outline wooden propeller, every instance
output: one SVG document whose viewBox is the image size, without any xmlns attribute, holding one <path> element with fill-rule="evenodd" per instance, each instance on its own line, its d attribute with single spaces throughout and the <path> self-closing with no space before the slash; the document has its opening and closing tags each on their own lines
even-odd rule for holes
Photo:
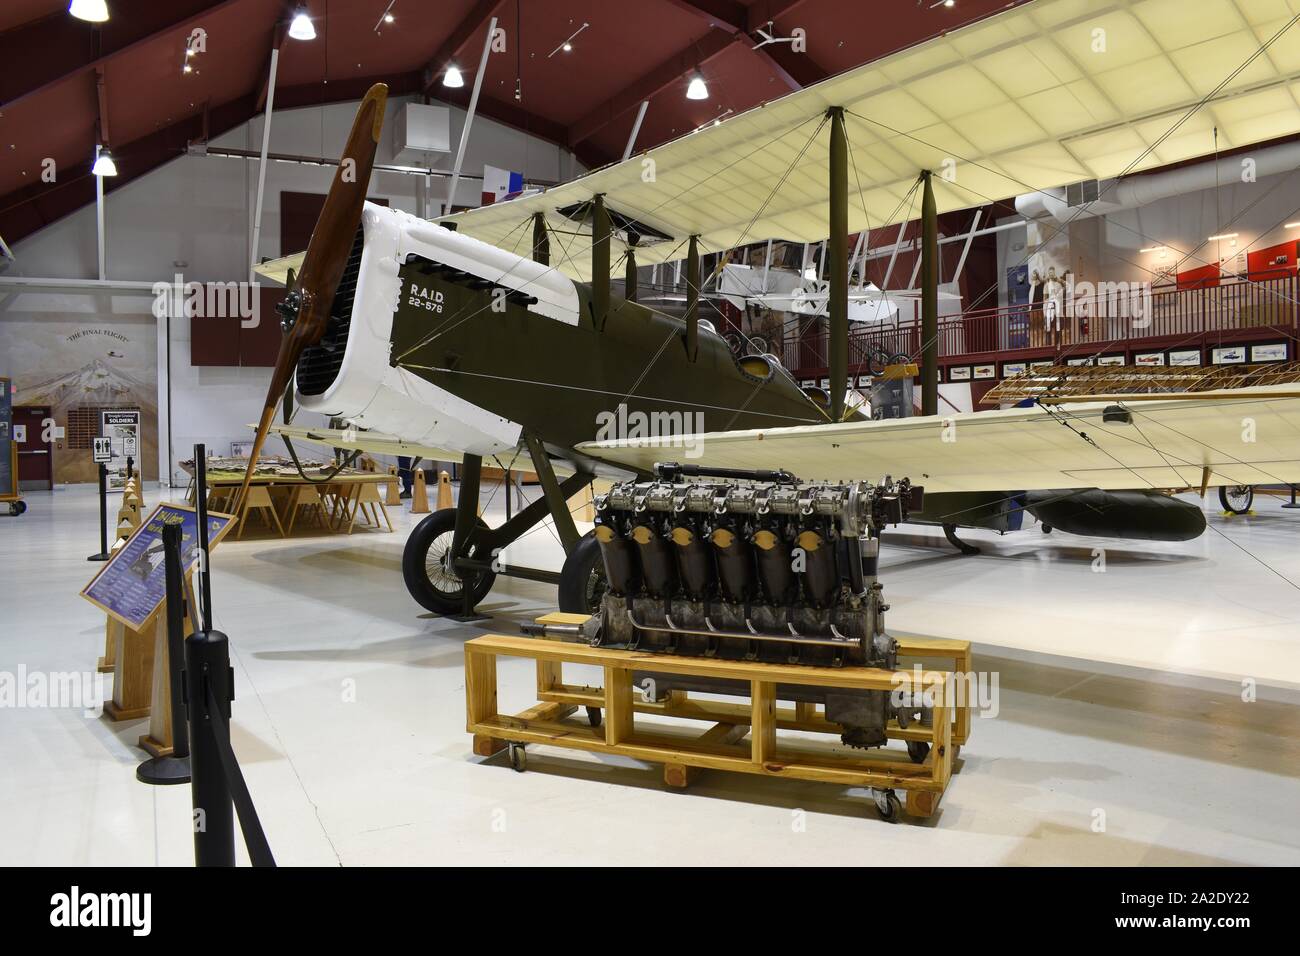
<svg viewBox="0 0 1300 956">
<path fill-rule="evenodd" d="M 236 510 L 241 505 L 254 475 L 257 461 L 285 389 L 289 386 L 296 365 L 305 348 L 318 343 L 325 332 L 335 292 L 339 285 L 359 227 L 385 111 L 388 88 L 383 83 L 372 85 L 361 101 L 338 168 L 313 232 L 301 267 L 281 308 L 285 330 L 254 440 L 245 477 L 236 500 Z"/>
</svg>

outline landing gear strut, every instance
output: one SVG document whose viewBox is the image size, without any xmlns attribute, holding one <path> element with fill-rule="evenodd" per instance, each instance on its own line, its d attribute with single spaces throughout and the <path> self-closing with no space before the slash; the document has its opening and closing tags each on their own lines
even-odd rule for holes
<svg viewBox="0 0 1300 956">
<path fill-rule="evenodd" d="M 957 526 L 953 524 L 944 524 L 942 527 L 946 538 L 960 553 L 967 556 L 980 554 L 981 552 L 979 548 L 961 540 L 956 534 Z"/>
</svg>

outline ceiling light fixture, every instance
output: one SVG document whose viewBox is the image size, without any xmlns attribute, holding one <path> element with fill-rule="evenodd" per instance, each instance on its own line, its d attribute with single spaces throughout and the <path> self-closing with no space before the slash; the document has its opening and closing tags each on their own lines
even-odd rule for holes
<svg viewBox="0 0 1300 956">
<path fill-rule="evenodd" d="M 92 167 L 92 174 L 101 177 L 119 175 L 110 152 L 107 149 L 97 146 L 96 151 L 96 157 Z"/>
<path fill-rule="evenodd" d="M 464 86 L 464 80 L 460 70 L 454 65 L 449 65 L 446 70 L 443 80 L 443 86 L 451 88 L 459 88 Z"/>
<path fill-rule="evenodd" d="M 109 13 L 105 0 L 72 0 L 68 8 L 68 13 L 74 17 L 88 22 L 97 23 L 106 22 L 109 18 Z"/>
<path fill-rule="evenodd" d="M 315 39 L 317 35 L 311 19 L 304 8 L 300 8 L 294 13 L 288 32 L 289 37 L 297 40 L 306 41 Z"/>
<path fill-rule="evenodd" d="M 571 52 L 573 48 L 572 41 L 590 25 L 584 21 L 581 26 L 576 30 L 550 53 L 547 58 L 549 59 L 559 52 Z"/>
<path fill-rule="evenodd" d="M 373 29 L 376 34 L 381 34 L 381 27 L 385 24 L 391 24 L 395 22 L 395 18 L 391 11 L 397 0 L 389 0 L 388 3 Z"/>
<path fill-rule="evenodd" d="M 697 69 L 690 79 L 686 92 L 686 98 L 693 100 L 703 100 L 708 98 L 709 94 L 707 86 L 702 75 Z"/>
<path fill-rule="evenodd" d="M 1300 221 L 1285 223 L 1283 227 L 1288 229 L 1295 228 L 1300 228 Z"/>
<path fill-rule="evenodd" d="M 1235 232 L 1231 233 L 1207 236 L 1207 241 L 1211 241 L 1233 239 L 1237 237 L 1238 233 Z"/>
</svg>

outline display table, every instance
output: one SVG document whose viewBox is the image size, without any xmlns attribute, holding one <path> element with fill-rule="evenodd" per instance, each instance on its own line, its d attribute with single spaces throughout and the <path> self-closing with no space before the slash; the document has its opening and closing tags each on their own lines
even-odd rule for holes
<svg viewBox="0 0 1300 956">
<path fill-rule="evenodd" d="M 390 485 L 393 480 L 389 474 L 346 469 L 326 481 L 308 480 L 297 474 L 268 473 L 255 475 L 247 493 L 236 514 L 240 523 L 235 537 L 242 537 L 250 512 L 259 514 L 268 527 L 277 530 L 281 538 L 292 534 L 301 508 L 309 508 L 316 523 L 328 530 L 353 532 L 358 515 L 376 530 L 394 531 L 386 511 L 386 501 L 380 493 L 380 485 Z M 244 479 L 244 471 L 207 469 L 206 475 L 208 508 L 219 510 L 231 509 Z M 194 469 L 182 461 L 179 466 L 192 478 L 186 493 L 187 500 L 192 502 L 194 493 Z"/>
</svg>

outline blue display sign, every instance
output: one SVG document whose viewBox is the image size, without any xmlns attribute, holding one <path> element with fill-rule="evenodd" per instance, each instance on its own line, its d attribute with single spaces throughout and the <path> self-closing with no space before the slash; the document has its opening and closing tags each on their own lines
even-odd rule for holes
<svg viewBox="0 0 1300 956">
<path fill-rule="evenodd" d="M 185 574 L 191 573 L 198 560 L 197 513 L 189 506 L 163 503 L 159 505 L 103 567 L 82 592 L 82 596 L 134 630 L 140 630 L 158 610 L 166 596 L 166 588 L 162 531 L 167 524 L 179 524 L 182 529 L 181 554 Z M 214 547 L 232 525 L 235 516 L 210 512 L 207 516 L 209 547 Z"/>
</svg>

